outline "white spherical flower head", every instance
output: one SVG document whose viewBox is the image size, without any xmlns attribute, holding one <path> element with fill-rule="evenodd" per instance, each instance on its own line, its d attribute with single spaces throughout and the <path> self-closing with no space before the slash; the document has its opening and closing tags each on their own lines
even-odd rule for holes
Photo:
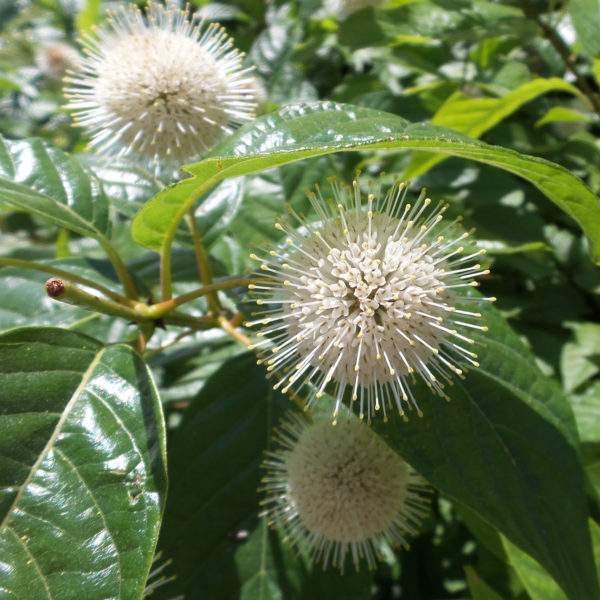
<svg viewBox="0 0 600 600">
<path fill-rule="evenodd" d="M 292 541 L 301 548 L 307 548 L 312 558 L 326 567 L 330 562 L 342 570 L 348 551 L 357 570 L 361 558 L 365 557 L 370 568 L 374 567 L 381 540 L 386 540 L 390 545 L 407 547 L 406 534 L 414 535 L 427 509 L 427 499 L 420 494 L 428 489 L 424 481 L 366 425 L 354 418 L 334 426 L 325 422 L 309 425 L 302 419 L 295 417 L 282 425 L 278 438 L 280 450 L 269 453 L 264 465 L 270 472 L 263 480 L 267 496 L 264 503 L 271 524 L 282 527 Z"/>
<path fill-rule="evenodd" d="M 444 388 L 453 373 L 461 377 L 465 364 L 477 366 L 476 355 L 468 347 L 475 341 L 459 331 L 468 328 L 486 331 L 486 327 L 477 323 L 482 314 L 457 308 L 457 304 L 475 300 L 464 292 L 477 284 L 474 278 L 490 273 L 474 261 L 484 250 L 465 251 L 464 242 L 470 233 L 457 230 L 457 222 L 443 224 L 443 214 L 449 205 L 441 203 L 432 209 L 430 199 L 422 195 L 413 203 L 405 202 L 406 187 L 396 180 L 385 195 L 376 190 L 370 181 L 366 204 L 362 202 L 358 177 L 351 186 L 340 185 L 332 178 L 333 199 L 326 203 L 319 190 L 307 194 L 320 221 L 312 224 L 289 210 L 302 226 L 298 232 L 287 222 L 276 223 L 276 227 L 287 234 L 285 248 L 270 251 L 268 258 L 260 259 L 264 282 L 250 285 L 250 293 L 258 296 L 256 302 L 265 307 L 249 325 L 263 325 L 257 336 L 266 338 L 251 347 L 266 348 L 260 359 L 278 378 L 275 389 L 296 391 L 310 383 L 308 405 L 327 390 L 336 397 L 335 417 L 345 396 L 350 398 L 350 410 L 357 401 L 361 418 L 383 408 L 384 418 L 388 408 L 395 405 L 403 415 L 403 402 L 419 410 L 409 384 L 419 375 L 435 393 L 447 398 Z"/>
<path fill-rule="evenodd" d="M 249 69 L 242 69 L 242 57 L 232 46 L 232 41 L 218 24 L 212 24 L 205 28 L 201 20 L 168 2 L 166 6 L 150 2 L 145 16 L 133 5 L 111 15 L 107 26 L 95 29 L 96 38 L 88 37 L 84 40 L 86 57 L 78 71 L 69 75 L 65 92 L 70 101 L 67 107 L 75 112 L 76 123 L 87 129 L 92 138 L 91 146 L 99 152 L 113 156 L 131 155 L 145 162 L 176 164 L 194 157 L 210 148 L 226 133 L 232 133 L 231 127 L 250 119 L 256 103 Z"/>
</svg>

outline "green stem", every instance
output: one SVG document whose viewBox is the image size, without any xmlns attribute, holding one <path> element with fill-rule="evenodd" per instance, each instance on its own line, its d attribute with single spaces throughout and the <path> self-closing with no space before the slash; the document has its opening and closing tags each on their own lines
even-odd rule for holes
<svg viewBox="0 0 600 600">
<path fill-rule="evenodd" d="M 179 334 L 172 340 L 168 342 L 163 345 L 148 351 L 144 355 L 144 359 L 147 361 L 162 352 L 166 349 L 176 344 L 181 340 L 186 337 L 193 334 L 196 331 L 193 329 L 189 329 L 184 331 Z"/>
<path fill-rule="evenodd" d="M 137 338 L 134 347 L 140 356 L 143 356 L 148 342 L 152 336 L 154 332 L 155 328 L 155 323 L 146 321 L 137 324 L 139 329 Z"/>
<path fill-rule="evenodd" d="M 109 298 L 119 303 L 132 305 L 133 303 L 128 299 L 98 283 L 65 270 L 49 265 L 40 264 L 25 260 L 0 257 L 0 265 L 10 266 L 47 273 L 62 278 L 66 278 L 78 284 L 93 288 L 102 293 Z"/>
<path fill-rule="evenodd" d="M 189 211 L 189 223 L 193 237 L 196 260 L 201 281 L 205 289 L 212 284 L 212 271 L 210 265 L 208 256 L 206 252 L 200 236 L 196 220 L 193 205 Z M 220 314 L 221 308 L 217 293 L 211 290 L 207 292 L 209 308 L 215 314 Z"/>
<path fill-rule="evenodd" d="M 236 278 L 206 285 L 201 288 L 166 301 L 155 304 L 149 307 L 149 311 L 158 319 L 173 309 L 186 303 L 208 294 L 212 294 L 220 290 L 232 289 L 237 287 L 250 286 L 256 284 L 270 282 L 271 280 L 264 278 Z"/>
<path fill-rule="evenodd" d="M 58 301 L 77 306 L 95 312 L 99 312 L 110 315 L 124 318 L 130 321 L 140 322 L 141 321 L 149 321 L 153 318 L 144 314 L 146 306 L 140 303 L 134 308 L 91 294 L 80 289 L 68 281 L 60 278 L 51 278 L 45 283 L 48 296 Z"/>
<path fill-rule="evenodd" d="M 162 320 L 164 324 L 169 324 L 173 325 L 193 328 L 195 330 L 208 330 L 219 326 L 218 320 L 214 317 L 205 316 L 201 317 L 195 317 L 185 314 L 173 312 L 165 316 Z"/>
<path fill-rule="evenodd" d="M 124 288 L 126 296 L 130 299 L 135 301 L 138 297 L 136 289 L 130 274 L 120 256 L 113 246 L 107 241 L 101 241 L 101 244 L 112 264 Z"/>
<path fill-rule="evenodd" d="M 569 48 L 557 32 L 542 19 L 535 6 L 528 0 L 520 0 L 521 8 L 526 16 L 536 22 L 549 42 L 552 44 L 561 57 L 567 68 L 575 77 L 578 86 L 591 103 L 596 113 L 600 116 L 600 98 L 587 81 L 579 72 L 576 65 L 576 60 Z"/>
<path fill-rule="evenodd" d="M 160 251 L 161 261 L 161 278 L 162 300 L 165 301 L 171 299 L 172 295 L 171 284 L 171 250 L 175 235 L 181 221 L 184 217 L 186 213 L 205 192 L 218 181 L 214 177 L 208 179 L 191 194 L 189 200 L 176 216 L 173 220 L 167 232 Z"/>
<path fill-rule="evenodd" d="M 172 297 L 171 276 L 171 257 L 170 246 L 169 248 L 163 249 L 160 254 L 160 270 L 161 292 L 161 298 L 163 302 L 169 301 Z"/>
<path fill-rule="evenodd" d="M 162 317 L 156 315 L 152 307 L 138 301 L 133 307 L 116 303 L 110 300 L 90 294 L 78 288 L 68 281 L 60 278 L 51 278 L 46 283 L 46 291 L 51 298 L 72 305 L 78 306 L 84 309 L 123 318 L 138 323 L 147 339 L 149 340 L 150 326 L 160 318 L 163 324 L 167 324 L 190 327 L 196 330 L 204 330 L 219 327 L 219 320 L 215 317 L 194 317 L 189 315 L 172 312 Z"/>
</svg>

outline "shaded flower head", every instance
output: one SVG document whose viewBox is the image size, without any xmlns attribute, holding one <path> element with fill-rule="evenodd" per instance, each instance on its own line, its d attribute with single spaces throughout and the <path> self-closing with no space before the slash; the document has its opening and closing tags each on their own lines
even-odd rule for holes
<svg viewBox="0 0 600 600">
<path fill-rule="evenodd" d="M 67 69 L 76 67 L 81 59 L 79 53 L 70 45 L 60 41 L 55 42 L 41 46 L 36 54 L 35 60 L 41 72 L 48 78 L 60 81 Z"/>
<path fill-rule="evenodd" d="M 274 388 L 296 391 L 309 383 L 309 405 L 328 389 L 336 398 L 335 417 L 348 390 L 351 408 L 358 401 L 360 416 L 370 419 L 373 412 L 395 405 L 403 415 L 403 402 L 418 408 L 410 385 L 418 375 L 433 391 L 445 398 L 444 386 L 453 374 L 462 375 L 464 364 L 478 366 L 476 354 L 469 348 L 475 341 L 460 331 L 467 329 L 487 330 L 479 322 L 481 313 L 457 308 L 458 304 L 476 300 L 464 292 L 477 285 L 476 277 L 489 273 L 475 261 L 484 250 L 465 250 L 464 243 L 470 232 L 457 232 L 457 222 L 443 223 L 443 214 L 449 205 L 443 203 L 431 208 L 431 200 L 422 193 L 414 203 L 406 202 L 406 187 L 396 180 L 385 195 L 370 182 L 366 202 L 362 201 L 358 176 L 349 187 L 330 178 L 333 198 L 327 203 L 318 189 L 307 194 L 320 221 L 312 224 L 289 209 L 301 226 L 299 231 L 283 220 L 275 226 L 287 234 L 284 247 L 269 251 L 265 258 L 252 257 L 260 261 L 264 282 L 248 286 L 262 307 L 246 325 L 263 325 L 257 336 L 266 338 L 252 346 L 262 352 L 261 360 L 279 378 Z"/>
<path fill-rule="evenodd" d="M 420 494 L 428 489 L 425 482 L 389 447 L 368 426 L 354 418 L 333 426 L 326 421 L 310 425 L 303 419 L 294 415 L 290 420 L 283 422 L 276 438 L 279 448 L 268 454 L 263 466 L 270 471 L 263 481 L 267 496 L 263 503 L 271 525 L 282 528 L 294 545 L 307 550 L 314 562 L 322 562 L 325 569 L 329 564 L 342 569 L 348 552 L 357 570 L 362 557 L 373 569 L 383 539 L 393 546 L 407 547 L 406 534 L 414 535 L 427 509 L 428 499 Z"/>
<path fill-rule="evenodd" d="M 75 112 L 76 123 L 86 129 L 92 138 L 91 146 L 101 153 L 116 156 L 130 155 L 147 162 L 152 161 L 156 164 L 182 162 L 207 150 L 234 126 L 251 118 L 256 103 L 249 70 L 242 68 L 242 58 L 222 28 L 217 23 L 204 27 L 202 21 L 169 3 L 165 6 L 150 1 L 145 15 L 134 5 L 111 14 L 107 27 L 96 28 L 95 36 L 84 39 L 86 57 L 80 69 L 68 77 L 65 93 L 69 100 L 68 108 Z"/>
</svg>

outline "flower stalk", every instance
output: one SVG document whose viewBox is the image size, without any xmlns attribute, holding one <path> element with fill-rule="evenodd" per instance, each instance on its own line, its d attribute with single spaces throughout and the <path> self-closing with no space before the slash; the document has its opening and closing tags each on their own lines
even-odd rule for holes
<svg viewBox="0 0 600 600">
<path fill-rule="evenodd" d="M 48 296 L 58 301 L 83 308 L 92 311 L 123 318 L 136 322 L 153 320 L 145 314 L 138 308 L 145 305 L 140 303 L 136 304 L 135 308 L 115 302 L 109 299 L 91 294 L 79 288 L 69 281 L 58 277 L 54 277 L 46 281 L 45 285 Z"/>
<path fill-rule="evenodd" d="M 21 259 L 17 259 L 5 257 L 0 257 L 0 265 L 20 268 L 47 273 L 59 278 L 63 278 L 70 279 L 72 282 L 95 289 L 114 301 L 118 303 L 130 306 L 134 306 L 136 302 L 119 294 L 108 288 L 94 281 L 65 270 L 56 267 L 52 265 L 47 265 Z"/>
<path fill-rule="evenodd" d="M 193 207 L 191 207 L 188 215 L 189 224 L 192 234 L 197 265 L 199 273 L 200 279 L 204 287 L 212 285 L 212 271 L 207 253 L 205 249 L 199 232 Z M 217 316 L 221 311 L 221 307 L 217 292 L 216 290 L 211 290 L 206 293 L 210 310 Z"/>
<path fill-rule="evenodd" d="M 150 306 L 139 301 L 133 305 L 122 304 L 87 292 L 79 288 L 66 279 L 55 277 L 46 281 L 46 289 L 48 296 L 58 301 L 83 308 L 88 310 L 126 319 L 144 326 L 149 323 L 153 324 L 159 321 L 165 325 L 173 325 L 189 327 L 195 330 L 205 330 L 220 326 L 217 318 L 212 316 L 196 317 L 176 312 L 171 309 L 166 310 L 159 304 Z"/>
</svg>

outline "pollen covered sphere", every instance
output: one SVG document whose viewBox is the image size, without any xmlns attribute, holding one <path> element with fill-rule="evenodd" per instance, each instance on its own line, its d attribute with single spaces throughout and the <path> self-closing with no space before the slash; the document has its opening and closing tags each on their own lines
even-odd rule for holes
<svg viewBox="0 0 600 600">
<path fill-rule="evenodd" d="M 274 387 L 286 392 L 310 382 L 313 388 L 308 405 L 322 395 L 333 381 L 337 400 L 335 416 L 348 389 L 351 403 L 358 402 L 360 417 L 395 405 L 403 414 L 402 401 L 418 408 L 409 384 L 417 375 L 442 398 L 451 374 L 462 376 L 465 363 L 478 367 L 476 354 L 469 349 L 474 340 L 458 330 L 467 328 L 485 331 L 486 327 L 477 323 L 481 313 L 457 308 L 457 304 L 477 301 L 463 292 L 477 285 L 476 277 L 490 272 L 474 261 L 483 250 L 465 251 L 464 241 L 470 233 L 458 231 L 457 222 L 443 223 L 443 214 L 449 206 L 442 202 L 433 207 L 430 199 L 422 195 L 413 203 L 405 202 L 406 188 L 397 181 L 383 196 L 370 185 L 366 204 L 362 200 L 358 178 L 349 186 L 340 185 L 332 178 L 333 199 L 326 203 L 319 190 L 308 194 L 320 221 L 312 224 L 291 211 L 301 225 L 301 234 L 285 221 L 275 225 L 288 234 L 284 248 L 269 251 L 269 257 L 262 260 L 261 273 L 273 279 L 250 286 L 258 304 L 267 307 L 250 325 L 262 324 L 263 330 L 257 335 L 267 339 L 252 346 L 266 349 L 260 359 L 279 378 Z"/>
<path fill-rule="evenodd" d="M 282 527 L 294 543 L 301 547 L 306 547 L 315 561 L 343 568 L 345 556 L 349 552 L 357 569 L 362 556 L 367 559 L 369 567 L 373 567 L 379 552 L 379 542 L 384 539 L 393 546 L 407 546 L 406 534 L 413 534 L 427 509 L 427 500 L 419 493 L 427 489 L 424 481 L 367 426 L 354 419 L 342 422 L 334 427 L 329 422 L 318 422 L 311 426 L 296 417 L 283 423 L 278 440 L 283 449 L 276 453 L 269 454 L 265 465 L 270 471 L 265 488 L 269 495 L 265 503 L 272 524 Z"/>
<path fill-rule="evenodd" d="M 92 145 L 97 151 L 111 155 L 131 155 L 148 159 L 156 163 L 167 161 L 181 162 L 207 150 L 235 125 L 251 118 L 255 105 L 255 96 L 249 71 L 241 67 L 241 57 L 222 28 L 213 23 L 204 29 L 202 22 L 170 3 L 165 6 L 150 2 L 146 18 L 133 6 L 111 15 L 108 26 L 96 30 L 97 39 L 87 37 L 84 49 L 87 56 L 81 69 L 67 78 L 66 94 L 70 101 L 68 107 L 76 113 L 76 122 L 87 129 L 92 137 Z"/>
</svg>

